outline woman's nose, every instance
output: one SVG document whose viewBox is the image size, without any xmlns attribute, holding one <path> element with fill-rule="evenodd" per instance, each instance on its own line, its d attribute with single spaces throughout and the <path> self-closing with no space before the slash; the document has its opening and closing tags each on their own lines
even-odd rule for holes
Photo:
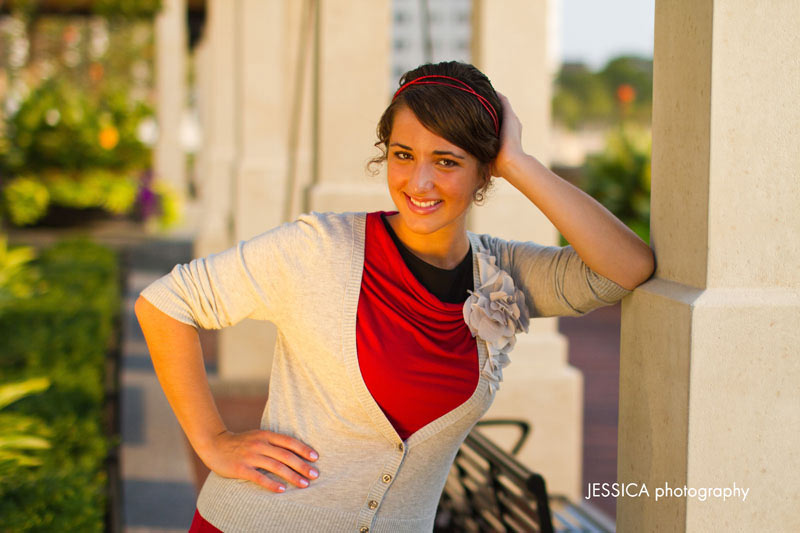
<svg viewBox="0 0 800 533">
<path fill-rule="evenodd" d="M 420 164 L 415 167 L 414 172 L 411 178 L 411 189 L 414 194 L 423 194 L 433 189 L 434 183 L 434 174 L 433 169 L 428 165 L 424 164 Z"/>
</svg>

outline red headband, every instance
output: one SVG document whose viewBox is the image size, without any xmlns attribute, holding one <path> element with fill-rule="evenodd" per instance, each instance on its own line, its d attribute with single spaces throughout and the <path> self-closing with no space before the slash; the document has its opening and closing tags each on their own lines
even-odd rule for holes
<svg viewBox="0 0 800 533">
<path fill-rule="evenodd" d="M 486 98 L 479 94 L 471 87 L 466 83 L 456 78 L 442 75 L 425 75 L 410 81 L 401 86 L 395 93 L 392 100 L 396 99 L 398 95 L 410 85 L 419 84 L 424 84 L 441 85 L 454 88 L 474 95 L 492 118 L 494 124 L 496 135 L 499 135 L 499 123 L 497 114 L 494 108 Z M 461 85 L 457 85 L 440 81 L 420 81 L 431 78 L 441 78 L 453 81 Z"/>
</svg>

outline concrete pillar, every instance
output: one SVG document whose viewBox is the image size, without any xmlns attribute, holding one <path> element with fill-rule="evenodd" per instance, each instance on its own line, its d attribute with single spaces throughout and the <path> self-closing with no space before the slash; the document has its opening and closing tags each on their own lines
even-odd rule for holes
<svg viewBox="0 0 800 533">
<path fill-rule="evenodd" d="M 154 152 L 154 165 L 156 177 L 171 185 L 183 199 L 187 193 L 187 178 L 185 154 L 180 139 L 180 127 L 186 104 L 186 90 L 185 67 L 187 51 L 186 16 L 186 0 L 165 0 L 162 4 L 162 8 L 156 18 L 155 31 L 157 107 L 157 118 L 159 133 Z"/>
<path fill-rule="evenodd" d="M 376 140 L 375 130 L 379 119 L 391 96 L 387 83 L 390 67 L 391 6 L 390 0 L 355 0 L 348 2 L 332 0 L 320 0 L 319 40 L 317 68 L 318 76 L 317 92 L 318 112 L 316 119 L 318 127 L 314 183 L 309 191 L 310 209 L 320 211 L 341 211 L 391 209 L 393 205 L 387 191 L 384 176 L 368 177 L 365 173 L 366 162 L 379 152 L 372 146 Z"/>
<path fill-rule="evenodd" d="M 655 25 L 652 187 L 652 236 L 658 263 L 655 279 L 641 287 L 623 303 L 622 322 L 618 481 L 646 485 L 650 496 L 618 498 L 618 531 L 798 531 L 800 524 L 796 503 L 800 497 L 798 438 L 800 432 L 800 361 L 797 356 L 800 339 L 800 248 L 797 237 L 800 226 L 800 136 L 796 127 L 800 122 L 800 67 L 798 63 L 800 3 L 780 0 L 681 0 L 656 3 Z M 746 500 L 738 493 L 726 500 L 712 495 L 704 501 L 690 495 L 655 498 L 655 490 L 669 487 L 749 489 Z"/>
<path fill-rule="evenodd" d="M 291 31 L 287 51 L 290 62 L 286 73 L 285 82 L 289 91 L 287 102 L 288 137 L 288 158 L 286 177 L 285 203 L 283 207 L 283 218 L 288 221 L 296 219 L 301 213 L 308 211 L 307 191 L 312 183 L 315 144 L 313 131 L 314 127 L 315 63 L 318 9 L 317 1 L 301 1 L 288 3 L 287 24 Z"/>
<path fill-rule="evenodd" d="M 287 27 L 287 0 L 240 0 L 237 58 L 241 63 L 238 75 L 239 83 L 237 90 L 239 152 L 237 156 L 234 232 L 236 240 L 247 239 L 280 224 L 283 204 L 287 156 L 288 99 L 290 88 L 287 82 L 290 52 L 287 40 L 291 29 Z"/>
<path fill-rule="evenodd" d="M 292 29 L 287 26 L 289 0 L 237 0 L 234 31 L 236 70 L 235 107 L 237 148 L 234 162 L 233 223 L 234 242 L 251 238 L 282 223 L 287 164 L 288 101 L 291 57 L 288 39 Z M 276 332 L 274 325 L 260 321 L 247 320 L 220 332 L 219 357 L 219 377 L 228 381 L 268 380 Z"/>
<path fill-rule="evenodd" d="M 203 139 L 203 147 L 198 154 L 199 198 L 203 215 L 200 219 L 194 252 L 194 257 L 200 257 L 226 249 L 233 244 L 232 196 L 234 184 L 234 163 L 237 152 L 237 118 L 236 95 L 237 63 L 236 28 L 237 3 L 226 0 L 208 0 L 205 32 L 197 51 L 197 67 Z"/>
<path fill-rule="evenodd" d="M 533 427 L 532 434 L 518 456 L 521 461 L 544 476 L 551 492 L 564 494 L 576 500 L 581 497 L 582 423 L 583 380 L 580 372 L 567 364 L 567 341 L 557 330 L 557 318 L 533 320 L 530 334 L 520 337 L 512 354 L 512 363 L 504 373 L 504 381 L 486 418 L 525 418 Z M 475 0 L 473 4 L 473 63 L 486 73 L 497 90 L 507 96 L 523 124 L 523 145 L 528 152 L 547 165 L 547 137 L 549 129 L 552 75 L 554 70 L 548 50 L 549 2 L 532 2 L 525 0 L 509 0 L 502 2 Z M 510 239 L 534 241 L 546 245 L 558 245 L 557 230 L 526 197 L 502 180 L 497 180 L 485 206 L 473 208 L 470 223 L 472 231 L 491 234 Z M 486 429 L 487 433 L 509 447 L 515 435 Z"/>
</svg>

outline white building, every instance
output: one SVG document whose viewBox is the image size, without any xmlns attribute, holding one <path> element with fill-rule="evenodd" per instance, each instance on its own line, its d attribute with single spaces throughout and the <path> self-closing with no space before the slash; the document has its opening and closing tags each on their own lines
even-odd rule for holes
<svg viewBox="0 0 800 533">
<path fill-rule="evenodd" d="M 392 67 L 390 87 L 396 87 L 399 77 L 405 72 L 423 63 L 453 60 L 471 62 L 471 0 L 392 0 Z"/>
</svg>

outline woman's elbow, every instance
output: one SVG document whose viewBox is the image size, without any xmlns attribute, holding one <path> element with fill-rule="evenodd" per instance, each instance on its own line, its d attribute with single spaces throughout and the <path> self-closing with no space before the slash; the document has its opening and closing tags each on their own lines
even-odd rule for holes
<svg viewBox="0 0 800 533">
<path fill-rule="evenodd" d="M 639 250 L 628 262 L 628 274 L 625 283 L 619 284 L 630 291 L 634 289 L 649 279 L 653 274 L 655 270 L 655 257 L 653 251 L 650 246 L 643 243 Z"/>
</svg>

